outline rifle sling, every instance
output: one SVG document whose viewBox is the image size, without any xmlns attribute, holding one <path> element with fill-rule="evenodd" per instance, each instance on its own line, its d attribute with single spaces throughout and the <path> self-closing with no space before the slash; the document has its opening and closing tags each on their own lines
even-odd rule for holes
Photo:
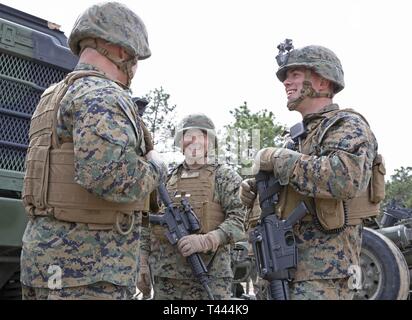
<svg viewBox="0 0 412 320">
<path fill-rule="evenodd" d="M 278 185 L 274 185 L 269 187 L 268 188 L 259 194 L 260 203 L 262 203 L 267 200 L 268 200 L 275 195 L 277 195 L 280 191 L 279 187 Z"/>
</svg>

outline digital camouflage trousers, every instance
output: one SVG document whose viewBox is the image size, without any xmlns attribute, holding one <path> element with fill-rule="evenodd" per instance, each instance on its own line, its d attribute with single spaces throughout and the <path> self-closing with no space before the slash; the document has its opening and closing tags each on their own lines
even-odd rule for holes
<svg viewBox="0 0 412 320">
<path fill-rule="evenodd" d="M 93 284 L 75 287 L 67 287 L 60 289 L 36 288 L 22 285 L 22 296 L 23 300 L 126 300 L 131 299 L 135 292 L 135 288 L 114 285 L 114 284 L 106 282 L 99 282 Z"/>
<path fill-rule="evenodd" d="M 154 277 L 154 300 L 207 300 L 209 299 L 205 290 L 198 280 L 184 279 L 175 279 L 160 277 Z M 218 278 L 210 277 L 210 281 L 209 286 L 213 295 L 216 300 L 227 300 L 231 298 L 232 278 L 229 277 L 225 278 Z"/>
</svg>

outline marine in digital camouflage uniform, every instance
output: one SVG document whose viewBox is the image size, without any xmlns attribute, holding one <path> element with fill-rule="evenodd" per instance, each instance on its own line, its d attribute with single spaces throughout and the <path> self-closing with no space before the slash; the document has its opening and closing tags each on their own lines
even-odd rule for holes
<svg viewBox="0 0 412 320">
<path fill-rule="evenodd" d="M 377 153 L 378 144 L 368 124 L 362 115 L 350 109 L 340 110 L 338 105 L 332 102 L 332 97 L 344 88 L 343 70 L 340 61 L 331 50 L 320 46 L 309 46 L 298 49 L 281 51 L 277 58 L 279 65 L 277 76 L 284 85 L 288 98 L 288 108 L 302 113 L 305 133 L 299 137 L 287 137 L 284 148 L 264 148 L 255 157 L 254 170 L 272 171 L 283 187 L 279 197 L 279 202 L 276 209 L 279 216 L 284 219 L 302 200 L 306 203 L 310 211 L 294 228 L 296 243 L 298 250 L 298 263 L 294 280 L 290 285 L 290 299 L 352 299 L 354 292 L 351 284 L 359 280 L 352 271 L 359 271 L 359 260 L 361 244 L 362 219 L 376 215 L 379 211 L 379 199 L 370 197 L 371 179 L 374 166 L 384 166 Z M 256 192 L 254 179 L 242 181 L 241 194 L 242 202 L 249 206 L 253 204 Z M 374 179 L 384 179 L 381 174 Z"/>
<path fill-rule="evenodd" d="M 203 287 L 193 275 L 190 265 L 185 258 L 189 255 L 198 252 L 207 267 L 211 282 L 210 287 L 215 299 L 229 299 L 231 295 L 231 289 L 233 277 L 231 266 L 230 245 L 246 237 L 244 229 L 244 221 L 246 213 L 246 209 L 241 203 L 238 195 L 241 178 L 235 171 L 226 165 L 219 165 L 205 161 L 207 151 L 214 145 L 215 129 L 211 120 L 203 114 L 191 114 L 183 119 L 177 130 L 175 141 L 179 145 L 183 144 L 183 148 L 186 160 L 174 169 L 168 178 L 167 187 L 172 199 L 174 192 L 185 192 L 191 194 L 189 201 L 200 220 L 202 227 L 199 234 L 190 235 L 182 238 L 176 246 L 172 246 L 164 235 L 166 230 L 162 227 L 155 225 L 150 225 L 150 233 L 143 233 L 141 245 L 142 256 L 147 255 L 154 283 L 154 299 L 165 300 L 192 300 L 209 299 Z M 143 291 L 147 291 L 147 282 L 137 287 Z M 203 140 L 206 135 L 207 130 L 207 140 Z"/>
<path fill-rule="evenodd" d="M 30 146 L 27 157 L 23 197 L 23 202 L 29 216 L 29 221 L 23 237 L 21 260 L 21 278 L 24 299 L 128 299 L 134 294 L 137 271 L 141 217 L 145 199 L 150 192 L 157 187 L 162 171 L 162 164 L 147 153 L 141 125 L 128 87 L 133 76 L 137 62 L 150 56 L 145 26 L 138 16 L 125 6 L 112 1 L 89 7 L 78 19 L 69 38 L 71 50 L 80 56 L 79 65 L 62 82 L 46 90 L 33 116 L 30 131 Z M 115 44 L 123 57 L 115 54 L 116 50 L 110 50 Z"/>
</svg>

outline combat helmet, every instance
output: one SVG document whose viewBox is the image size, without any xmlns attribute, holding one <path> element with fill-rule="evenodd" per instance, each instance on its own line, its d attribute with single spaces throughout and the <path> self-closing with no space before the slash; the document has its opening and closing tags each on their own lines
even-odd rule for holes
<svg viewBox="0 0 412 320">
<path fill-rule="evenodd" d="M 342 90 L 345 86 L 344 79 L 344 74 L 341 63 L 335 53 L 326 47 L 315 45 L 306 46 L 298 49 L 293 49 L 292 40 L 286 39 L 284 43 L 282 43 L 278 46 L 279 52 L 278 56 L 276 57 L 279 67 L 276 73 L 278 78 L 282 83 L 285 79 L 287 70 L 293 67 L 304 67 L 312 70 L 324 78 L 330 81 L 334 84 L 333 92 L 335 94 Z"/>
<path fill-rule="evenodd" d="M 216 140 L 216 132 L 214 124 L 211 119 L 202 113 L 195 113 L 187 116 L 183 118 L 177 126 L 174 139 L 175 146 L 179 146 L 181 140 L 184 132 L 191 129 L 198 129 L 207 132 L 209 140 L 210 141 Z"/>
<path fill-rule="evenodd" d="M 140 17 L 123 4 L 116 2 L 105 2 L 91 6 L 80 15 L 75 23 L 68 40 L 68 43 L 73 53 L 77 55 L 80 53 L 80 41 L 87 38 L 100 38 L 114 44 L 121 46 L 132 56 L 137 56 L 140 61 L 149 57 L 151 53 L 148 42 L 148 36 L 146 28 Z"/>
<path fill-rule="evenodd" d="M 70 48 L 74 54 L 80 55 L 82 49 L 86 47 L 91 47 L 95 49 L 114 63 L 128 76 L 128 81 L 127 86 L 129 86 L 133 76 L 132 67 L 136 64 L 137 60 L 142 60 L 151 56 L 151 52 L 149 47 L 147 30 L 141 18 L 126 6 L 117 2 L 104 2 L 92 6 L 87 9 L 80 15 L 76 21 L 69 37 L 68 42 Z M 107 52 L 105 48 L 98 47 L 96 39 L 102 39 L 110 43 L 123 47 L 132 58 L 126 61 L 122 61 L 117 57 Z"/>
</svg>

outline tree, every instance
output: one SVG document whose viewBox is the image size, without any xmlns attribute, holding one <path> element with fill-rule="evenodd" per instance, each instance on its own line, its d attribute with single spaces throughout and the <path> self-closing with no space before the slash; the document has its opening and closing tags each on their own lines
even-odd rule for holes
<svg viewBox="0 0 412 320">
<path fill-rule="evenodd" d="M 164 91 L 163 87 L 160 87 L 160 89 L 156 88 L 148 93 L 144 97 L 149 103 L 143 116 L 143 120 L 147 126 L 152 135 L 155 147 L 160 152 L 170 152 L 173 147 L 173 138 L 175 127 L 173 120 L 175 117 L 175 111 L 176 105 L 170 105 L 169 102 L 170 95 Z"/>
<path fill-rule="evenodd" d="M 273 112 L 266 109 L 261 110 L 253 114 L 247 105 L 247 101 L 241 106 L 233 110 L 229 111 L 235 118 L 235 122 L 227 126 L 227 128 L 245 130 L 260 129 L 260 144 L 261 148 L 277 146 L 280 146 L 281 136 L 285 130 L 285 127 L 276 122 L 276 118 Z"/>
<path fill-rule="evenodd" d="M 175 125 L 173 119 L 175 119 L 175 113 L 176 105 L 171 105 L 169 102 L 170 95 L 162 87 L 156 88 L 139 99 L 142 103 L 145 99 L 148 103 L 144 110 L 142 118 L 152 136 L 155 150 L 161 153 L 165 162 L 168 164 L 169 169 L 173 168 L 178 162 L 181 162 L 182 154 L 174 150 L 174 141 Z"/>
<path fill-rule="evenodd" d="M 402 165 L 400 169 L 395 169 L 395 174 L 391 175 L 391 180 L 385 184 L 385 190 L 386 194 L 384 202 L 385 204 L 389 204 L 393 202 L 398 204 L 407 208 L 412 208 L 412 167 L 403 167 Z"/>
<path fill-rule="evenodd" d="M 281 137 L 285 130 L 285 126 L 279 124 L 276 120 L 274 113 L 265 109 L 253 113 L 249 108 L 246 101 L 244 104 L 228 112 L 234 117 L 233 123 L 225 126 L 226 134 L 225 140 L 219 144 L 219 153 L 224 153 L 229 163 L 235 167 L 242 176 L 249 175 L 253 157 L 257 151 L 263 148 L 268 147 L 280 146 L 281 142 Z M 234 161 L 230 161 L 230 157 Z"/>
</svg>

